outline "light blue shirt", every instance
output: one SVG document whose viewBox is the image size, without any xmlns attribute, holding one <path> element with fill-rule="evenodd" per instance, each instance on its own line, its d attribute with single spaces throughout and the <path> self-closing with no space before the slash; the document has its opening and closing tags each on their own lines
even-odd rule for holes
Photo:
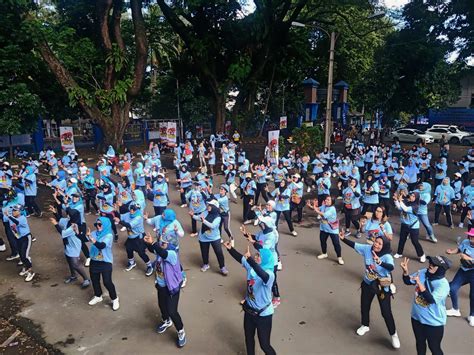
<svg viewBox="0 0 474 355">
<path fill-rule="evenodd" d="M 335 223 L 338 221 L 337 216 L 336 208 L 333 206 L 328 206 L 324 205 L 320 207 L 320 210 L 323 214 L 321 221 L 320 228 L 321 231 L 332 234 L 339 234 L 339 223 Z"/>
<path fill-rule="evenodd" d="M 265 308 L 260 315 L 262 317 L 271 315 L 275 312 L 272 303 L 272 288 L 275 277 L 274 273 L 268 269 L 264 271 L 270 276 L 266 284 L 255 272 L 244 257 L 242 257 L 241 263 L 247 272 L 247 285 L 246 296 L 245 298 L 248 305 L 257 310 Z"/>
</svg>

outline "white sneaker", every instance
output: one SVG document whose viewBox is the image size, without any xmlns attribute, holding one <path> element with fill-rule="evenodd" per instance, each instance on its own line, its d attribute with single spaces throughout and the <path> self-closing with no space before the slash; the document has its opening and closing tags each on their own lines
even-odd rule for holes
<svg viewBox="0 0 474 355">
<path fill-rule="evenodd" d="M 25 282 L 29 282 L 32 281 L 33 277 L 34 279 L 35 273 L 33 272 L 29 272 L 29 271 L 26 273 Z"/>
<path fill-rule="evenodd" d="M 90 266 L 91 258 L 87 258 L 84 264 L 85 267 L 89 267 Z"/>
<path fill-rule="evenodd" d="M 246 220 L 246 222 L 245 220 L 243 224 L 246 225 L 250 224 L 254 221 L 250 220 Z"/>
<path fill-rule="evenodd" d="M 277 268 L 278 271 L 280 271 L 284 268 L 282 268 L 282 264 L 281 261 L 278 261 Z"/>
<path fill-rule="evenodd" d="M 391 336 L 391 340 L 393 348 L 398 349 L 399 349 L 401 344 L 400 345 L 400 341 L 397 333 L 396 333 Z"/>
<path fill-rule="evenodd" d="M 469 316 L 468 318 L 468 322 L 471 327 L 474 327 L 474 316 Z"/>
<path fill-rule="evenodd" d="M 312 192 L 311 191 L 311 187 L 308 187 L 306 191 L 308 193 Z"/>
<path fill-rule="evenodd" d="M 296 237 L 298 234 L 295 230 L 291 232 L 292 235 Z"/>
<path fill-rule="evenodd" d="M 235 243 L 234 239 L 230 239 L 232 240 L 230 242 L 232 247 L 234 248 L 235 247 Z"/>
<path fill-rule="evenodd" d="M 115 312 L 116 311 L 120 308 L 119 300 L 118 296 L 116 299 L 112 300 L 112 308 Z"/>
<path fill-rule="evenodd" d="M 91 306 L 95 305 L 103 301 L 103 300 L 102 296 L 98 297 L 94 296 L 89 302 L 88 304 Z"/>
<path fill-rule="evenodd" d="M 179 207 L 183 208 L 187 207 L 187 204 L 183 204 Z"/>
<path fill-rule="evenodd" d="M 126 231 L 126 227 L 123 227 L 119 230 L 122 232 Z"/>
<path fill-rule="evenodd" d="M 320 260 L 328 258 L 328 254 L 327 253 L 323 253 L 319 255 L 318 254 L 317 259 L 318 259 Z"/>
<path fill-rule="evenodd" d="M 364 335 L 371 330 L 370 329 L 370 328 L 366 326 L 363 325 L 357 329 L 356 332 L 359 336 L 363 336 Z"/>
<path fill-rule="evenodd" d="M 459 309 L 456 309 L 452 308 L 448 310 L 446 310 L 446 312 L 447 316 L 460 317 L 461 317 L 461 313 Z"/>
<path fill-rule="evenodd" d="M 464 228 L 464 224 L 463 223 L 459 223 L 458 226 L 460 228 Z"/>
<path fill-rule="evenodd" d="M 6 258 L 6 261 L 12 261 L 20 258 L 19 254 L 15 254 L 17 255 L 12 255 Z"/>
<path fill-rule="evenodd" d="M 254 226 L 257 226 L 258 224 L 258 219 L 255 219 L 253 222 Z"/>
<path fill-rule="evenodd" d="M 5 252 L 6 250 L 6 245 L 4 244 L 2 245 L 0 245 L 0 252 Z"/>
<path fill-rule="evenodd" d="M 421 256 L 419 260 L 420 262 L 421 263 L 425 263 L 426 262 L 426 258 L 425 254 Z"/>
<path fill-rule="evenodd" d="M 401 255 L 397 253 L 394 255 L 394 259 L 395 257 L 397 259 L 402 257 L 404 255 Z"/>
<path fill-rule="evenodd" d="M 344 261 L 342 257 L 338 257 L 338 264 L 340 265 L 344 265 Z"/>
<path fill-rule="evenodd" d="M 19 276 L 25 276 L 26 275 L 28 271 L 24 268 L 23 267 L 19 274 Z"/>
<path fill-rule="evenodd" d="M 187 282 L 187 278 L 185 277 L 184 277 L 182 282 L 181 287 L 182 288 L 186 287 Z"/>
</svg>

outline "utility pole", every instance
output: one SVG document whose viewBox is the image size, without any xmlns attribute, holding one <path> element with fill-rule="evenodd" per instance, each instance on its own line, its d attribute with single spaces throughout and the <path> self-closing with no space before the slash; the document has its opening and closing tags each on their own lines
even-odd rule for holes
<svg viewBox="0 0 474 355">
<path fill-rule="evenodd" d="M 325 147 L 330 149 L 331 136 L 332 132 L 332 121 L 331 117 L 332 113 L 332 101 L 333 79 L 334 55 L 335 49 L 336 33 L 332 30 L 330 38 L 330 45 L 329 68 L 328 74 L 327 97 L 326 113 L 325 128 Z"/>
</svg>

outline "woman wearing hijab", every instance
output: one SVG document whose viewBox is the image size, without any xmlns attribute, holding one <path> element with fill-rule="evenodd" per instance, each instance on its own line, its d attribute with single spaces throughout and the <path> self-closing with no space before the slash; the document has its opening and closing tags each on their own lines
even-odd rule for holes
<svg viewBox="0 0 474 355">
<path fill-rule="evenodd" d="M 376 237 L 372 245 L 356 243 L 350 240 L 346 239 L 342 230 L 339 235 L 340 239 L 347 245 L 354 249 L 356 252 L 364 257 L 365 267 L 365 272 L 361 286 L 361 325 L 356 332 L 361 337 L 370 330 L 369 325 L 369 316 L 371 304 L 375 296 L 377 296 L 380 308 L 391 338 L 392 346 L 397 349 L 400 348 L 400 341 L 396 329 L 391 307 L 391 291 L 390 286 L 392 278 L 391 273 L 394 268 L 394 260 L 391 254 L 390 241 L 384 237 L 380 236 Z"/>
<path fill-rule="evenodd" d="M 361 191 L 358 182 L 355 178 L 351 178 L 347 187 L 343 189 L 342 193 L 343 199 L 343 209 L 345 217 L 345 235 L 350 237 L 350 228 L 351 222 L 355 227 L 357 231 L 356 237 L 360 239 L 360 225 L 358 221 L 358 217 L 360 213 L 360 207 L 361 207 L 359 199 L 360 199 Z"/>
<path fill-rule="evenodd" d="M 372 213 L 374 212 L 376 207 L 379 203 L 379 185 L 377 181 L 372 174 L 369 173 L 366 178 L 366 182 L 364 184 L 362 188 L 362 200 L 363 202 L 362 215 L 365 215 L 367 212 Z"/>
<path fill-rule="evenodd" d="M 91 214 L 91 204 L 95 211 L 97 214 L 99 210 L 99 209 L 95 201 L 97 192 L 95 182 L 94 173 L 94 169 L 90 168 L 88 169 L 88 173 L 86 176 L 83 180 L 83 185 L 85 189 L 85 194 L 86 214 Z"/>
<path fill-rule="evenodd" d="M 416 185 L 418 180 L 419 170 L 414 161 L 414 158 L 410 158 L 408 161 L 408 165 L 405 168 L 405 174 L 407 177 L 408 189 L 409 191 L 413 191 L 416 187 Z"/>
<path fill-rule="evenodd" d="M 88 242 L 86 235 L 87 228 L 86 223 L 84 212 L 84 206 L 82 200 L 78 194 L 71 194 L 71 201 L 67 200 L 63 206 L 67 213 L 71 217 L 71 222 L 77 225 L 78 229 L 78 236 L 81 241 L 81 248 L 85 258 L 86 258 L 85 265 L 87 268 L 90 263 L 90 256 L 89 249 L 86 243 Z"/>
<path fill-rule="evenodd" d="M 412 306 L 411 315 L 411 320 L 412 326 L 416 340 L 417 355 L 425 355 L 427 343 L 433 355 L 442 355 L 441 343 L 444 333 L 444 328 L 447 318 L 446 313 L 445 302 L 449 292 L 449 283 L 444 275 L 451 265 L 450 260 L 443 256 L 428 256 L 429 266 L 409 275 L 408 266 L 409 259 L 405 258 L 401 265 L 403 273 L 403 280 L 406 285 L 416 285 L 415 294 Z"/>
<path fill-rule="evenodd" d="M 289 229 L 292 235 L 296 237 L 298 233 L 294 229 L 293 224 L 291 218 L 290 201 L 292 190 L 288 185 L 286 180 L 282 180 L 277 188 L 270 193 L 275 199 L 276 204 L 275 206 L 275 210 L 277 214 L 277 218 L 276 225 L 278 228 L 279 218 L 282 213 L 287 223 Z"/>
<path fill-rule="evenodd" d="M 192 210 L 189 212 L 194 220 L 203 222 L 199 235 L 199 242 L 203 264 L 201 268 L 201 272 L 205 272 L 210 268 L 209 263 L 209 248 L 212 247 L 215 253 L 219 264 L 220 272 L 223 276 L 228 276 L 228 271 L 225 266 L 224 256 L 222 251 L 221 242 L 221 237 L 219 229 L 221 220 L 219 209 L 219 205 L 216 200 L 212 200 L 207 203 L 207 211 L 196 216 Z"/>
<path fill-rule="evenodd" d="M 178 253 L 174 244 L 170 243 L 162 237 L 159 241 L 155 241 L 151 235 L 147 234 L 143 240 L 149 245 L 156 255 L 155 268 L 155 286 L 157 290 L 158 299 L 158 303 L 161 313 L 162 321 L 155 330 L 161 334 L 174 324 L 178 333 L 177 342 L 177 346 L 181 348 L 186 344 L 186 339 L 183 322 L 178 312 L 178 308 L 180 293 L 183 281 Z"/>
<path fill-rule="evenodd" d="M 111 227 L 113 231 L 114 237 L 114 242 L 118 242 L 118 235 L 115 223 L 114 222 L 114 217 L 115 213 L 114 208 L 114 195 L 110 184 L 106 183 L 102 186 L 102 191 L 96 195 L 99 202 L 99 207 L 100 215 L 109 219 Z"/>
<path fill-rule="evenodd" d="M 445 212 L 448 225 L 450 228 L 454 228 L 451 211 L 451 206 L 455 199 L 455 194 L 454 189 L 450 186 L 450 177 L 445 177 L 440 184 L 436 187 L 434 195 L 435 209 L 434 223 L 433 224 L 434 226 L 438 225 L 439 221 L 439 217 L 442 210 Z"/>
<path fill-rule="evenodd" d="M 433 229 L 430 222 L 428 214 L 428 205 L 431 201 L 431 184 L 424 182 L 419 182 L 417 191 L 420 195 L 420 202 L 417 215 L 419 219 L 423 225 L 425 229 L 427 234 L 426 238 L 430 240 L 434 243 L 436 243 L 437 239 L 434 234 Z"/>
<path fill-rule="evenodd" d="M 291 211 L 297 210 L 297 223 L 301 223 L 302 221 L 304 203 L 303 199 L 304 185 L 300 174 L 297 173 L 292 176 L 292 180 L 288 187 L 291 189 Z M 291 212 L 290 217 L 291 219 Z"/>
<path fill-rule="evenodd" d="M 420 196 L 418 192 L 411 192 L 405 202 L 402 195 L 394 194 L 395 207 L 400 211 L 400 219 L 401 223 L 400 236 L 397 252 L 394 256 L 396 258 L 401 258 L 403 255 L 404 247 L 408 237 L 409 237 L 415 249 L 420 262 L 423 263 L 427 260 L 419 240 L 419 229 L 420 225 L 418 215 L 417 217 L 419 206 Z"/>
<path fill-rule="evenodd" d="M 145 173 L 143 168 L 143 164 L 141 162 L 137 162 L 135 170 L 134 168 L 135 184 L 135 188 L 137 189 L 141 189 L 145 194 L 146 192 L 146 188 Z"/>
<path fill-rule="evenodd" d="M 42 217 L 42 213 L 39 207 L 36 202 L 37 190 L 37 180 L 34 166 L 27 166 L 24 173 L 22 175 L 23 184 L 25 187 L 25 206 L 29 216 L 33 213 L 38 217 Z"/>
<path fill-rule="evenodd" d="M 246 269 L 247 275 L 247 285 L 245 301 L 242 306 L 244 311 L 244 326 L 246 349 L 248 355 L 255 355 L 255 332 L 257 331 L 260 347 L 266 355 L 275 355 L 276 353 L 270 343 L 272 323 L 272 318 L 274 311 L 272 303 L 272 287 L 275 276 L 273 272 L 274 266 L 273 253 L 268 249 L 261 249 L 252 257 L 248 247 L 246 253 L 243 255 L 233 248 L 228 240 L 224 245 L 235 260 L 240 263 Z"/>
<path fill-rule="evenodd" d="M 113 241 L 112 224 L 107 217 L 99 217 L 94 225 L 97 229 L 91 233 L 88 229 L 87 236 L 92 244 L 90 250 L 91 261 L 89 270 L 94 291 L 94 297 L 89 301 L 89 305 L 93 306 L 103 301 L 102 290 L 100 283 L 101 276 L 104 285 L 107 290 L 112 301 L 112 308 L 114 311 L 118 310 L 120 306 L 118 297 L 116 291 L 115 286 L 112 281 L 113 256 L 112 249 Z"/>
<path fill-rule="evenodd" d="M 458 298 L 458 291 L 463 285 L 470 284 L 470 292 L 469 296 L 470 300 L 470 313 L 467 319 L 470 326 L 474 328 L 474 228 L 471 228 L 466 234 L 467 238 L 460 243 L 457 248 L 446 250 L 447 254 L 460 254 L 460 267 L 450 284 L 450 295 L 452 303 L 452 308 L 446 311 L 447 316 L 461 317 L 461 313 L 459 309 Z"/>
</svg>

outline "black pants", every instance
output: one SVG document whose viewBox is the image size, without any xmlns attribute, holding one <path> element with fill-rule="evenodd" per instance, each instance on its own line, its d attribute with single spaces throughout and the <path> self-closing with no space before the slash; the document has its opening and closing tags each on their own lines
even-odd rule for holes
<svg viewBox="0 0 474 355">
<path fill-rule="evenodd" d="M 360 228 L 360 224 L 358 220 L 359 214 L 359 208 L 355 209 L 349 209 L 345 207 L 343 207 L 343 209 L 345 217 L 345 228 L 348 229 L 350 228 L 351 221 L 358 232 Z"/>
<path fill-rule="evenodd" d="M 219 266 L 222 269 L 225 265 L 224 256 L 221 245 L 220 239 L 215 241 L 209 242 L 199 242 L 200 246 L 201 253 L 202 259 L 204 265 L 208 265 L 209 263 L 209 247 L 212 246 L 217 258 Z"/>
<path fill-rule="evenodd" d="M 114 285 L 112 281 L 112 264 L 104 262 L 99 262 L 92 260 L 90 266 L 90 276 L 94 290 L 94 294 L 97 298 L 102 296 L 102 290 L 100 282 L 101 275 L 105 287 L 108 291 L 111 299 L 114 300 L 117 298 L 116 290 Z"/>
<path fill-rule="evenodd" d="M 222 234 L 222 227 L 223 227 L 229 238 L 233 238 L 232 234 L 230 230 L 230 211 L 224 214 L 221 214 L 221 220 L 219 228 L 220 232 L 221 236 Z"/>
<path fill-rule="evenodd" d="M 132 239 L 128 238 L 125 244 L 127 255 L 128 260 L 134 259 L 134 252 L 138 253 L 138 254 L 143 261 L 148 264 L 151 261 L 145 251 L 146 247 L 144 242 L 143 239 L 137 237 Z"/>
<path fill-rule="evenodd" d="M 78 257 L 73 257 L 65 256 L 69 267 L 71 277 L 76 277 L 78 272 L 84 280 L 88 279 L 87 275 L 83 267 L 80 262 L 80 258 Z"/>
<path fill-rule="evenodd" d="M 421 170 L 419 175 L 421 180 L 421 181 L 425 182 L 429 181 L 431 177 L 431 173 L 430 169 L 424 169 L 426 170 Z"/>
<path fill-rule="evenodd" d="M 160 217 L 166 208 L 166 206 L 153 206 L 155 215 L 156 216 L 160 215 Z"/>
<path fill-rule="evenodd" d="M 279 288 L 277 282 L 277 277 L 278 267 L 276 264 L 274 267 L 274 273 L 275 277 L 274 282 L 272 286 L 272 291 L 273 297 L 280 297 Z"/>
<path fill-rule="evenodd" d="M 444 326 L 431 326 L 423 324 L 416 320 L 412 318 L 411 320 L 414 333 L 416 340 L 416 347 L 418 355 L 426 355 L 426 345 L 428 342 L 428 346 L 433 355 L 443 355 L 443 352 L 441 348 L 441 343 L 444 333 Z"/>
<path fill-rule="evenodd" d="M 180 314 L 178 312 L 178 307 L 179 301 L 180 291 L 172 296 L 167 288 L 156 285 L 158 299 L 158 303 L 161 313 L 163 321 L 170 319 L 172 320 L 178 332 L 184 328 Z"/>
<path fill-rule="evenodd" d="M 407 237 L 410 236 L 410 239 L 416 251 L 418 257 L 420 257 L 425 254 L 424 253 L 423 249 L 420 243 L 419 242 L 419 229 L 411 228 L 407 225 L 405 224 L 401 224 L 399 244 L 398 245 L 397 254 L 402 255 L 403 255 L 404 247 L 407 240 Z"/>
<path fill-rule="evenodd" d="M 32 214 L 33 212 L 40 215 L 41 211 L 35 200 L 36 196 L 25 196 L 25 206 L 28 213 L 28 214 Z"/>
<path fill-rule="evenodd" d="M 14 256 L 19 254 L 18 248 L 17 245 L 17 240 L 13 234 L 10 228 L 10 226 L 8 222 L 3 222 L 6 236 L 10 246 L 11 252 L 11 256 Z"/>
<path fill-rule="evenodd" d="M 386 216 L 389 217 L 390 213 L 390 209 L 391 207 L 390 202 L 390 198 L 379 197 L 379 201 L 380 205 L 384 207 L 385 208 Z"/>
<path fill-rule="evenodd" d="M 372 302 L 376 294 L 372 288 L 366 283 L 362 280 L 361 287 L 361 324 L 365 326 L 369 327 L 370 317 L 370 310 Z M 390 335 L 395 334 L 396 330 L 395 324 L 391 308 L 391 293 L 383 293 L 383 298 L 377 296 L 381 312 L 386 324 L 388 330 Z"/>
<path fill-rule="evenodd" d="M 182 204 L 186 204 L 187 202 L 186 203 L 186 198 L 185 196 L 188 191 L 189 191 L 190 187 L 185 187 L 187 188 L 182 188 L 183 190 L 183 192 L 180 192 L 181 205 Z"/>
<path fill-rule="evenodd" d="M 339 236 L 337 234 L 329 233 L 322 231 L 320 231 L 320 240 L 322 252 L 323 254 L 327 254 L 327 239 L 330 237 L 332 241 L 337 257 L 341 257 L 341 248 L 339 240 Z"/>
<path fill-rule="evenodd" d="M 91 204 L 97 213 L 99 210 L 99 209 L 95 201 L 96 191 L 95 189 L 86 189 L 85 198 L 86 207 L 86 211 L 87 213 L 91 212 L 91 208 L 90 210 Z"/>
<path fill-rule="evenodd" d="M 468 211 L 470 210 L 469 205 L 468 207 L 467 205 L 463 207 L 462 210 L 460 219 L 460 223 L 463 223 L 465 219 L 467 216 Z"/>
<path fill-rule="evenodd" d="M 365 215 L 367 211 L 368 212 L 375 213 L 375 210 L 378 205 L 379 204 L 365 203 L 364 202 L 362 210 L 361 215 Z"/>
<path fill-rule="evenodd" d="M 271 332 L 272 326 L 272 315 L 262 317 L 260 316 L 254 316 L 249 314 L 245 312 L 244 317 L 244 327 L 247 355 L 255 355 L 255 334 L 256 330 L 259 341 L 260 347 L 266 355 L 277 355 L 270 343 Z"/>
<path fill-rule="evenodd" d="M 268 200 L 267 191 L 266 193 L 265 189 L 267 185 L 266 183 L 257 183 L 256 186 L 255 203 L 256 206 L 258 203 L 259 198 L 260 194 L 261 194 L 265 202 L 269 201 Z"/>
<path fill-rule="evenodd" d="M 242 217 L 244 221 L 253 219 L 255 218 L 255 214 L 251 209 L 250 201 L 254 199 L 254 196 L 252 195 L 244 195 L 243 198 L 243 217 Z"/>
<path fill-rule="evenodd" d="M 294 230 L 293 224 L 291 218 L 291 211 L 289 210 L 285 210 L 287 211 L 275 211 L 276 213 L 276 226 L 278 230 L 278 225 L 281 213 L 284 217 L 288 225 L 290 232 L 293 232 Z"/>
<path fill-rule="evenodd" d="M 31 233 L 27 235 L 22 237 L 18 239 L 17 240 L 17 245 L 19 252 L 20 260 L 22 261 L 24 268 L 28 270 L 32 267 L 32 264 L 31 259 L 29 255 L 31 247 L 32 239 Z"/>
<path fill-rule="evenodd" d="M 302 220 L 303 211 L 304 203 L 302 198 L 299 204 L 297 204 L 293 202 L 290 203 L 291 207 L 291 211 L 297 210 L 297 221 L 299 224 Z M 291 215 L 290 216 L 291 218 Z"/>
<path fill-rule="evenodd" d="M 87 228 L 86 223 L 82 223 L 79 227 L 79 236 L 78 236 L 81 241 L 81 249 L 83 253 L 85 258 L 89 258 L 90 256 L 89 249 L 87 244 L 88 240 L 86 236 L 86 234 Z"/>
<path fill-rule="evenodd" d="M 439 223 L 439 217 L 442 210 L 446 213 L 446 217 L 448 225 L 449 226 L 451 226 L 453 224 L 451 211 L 451 205 L 445 205 L 435 204 L 435 210 L 434 223 Z"/>
</svg>

